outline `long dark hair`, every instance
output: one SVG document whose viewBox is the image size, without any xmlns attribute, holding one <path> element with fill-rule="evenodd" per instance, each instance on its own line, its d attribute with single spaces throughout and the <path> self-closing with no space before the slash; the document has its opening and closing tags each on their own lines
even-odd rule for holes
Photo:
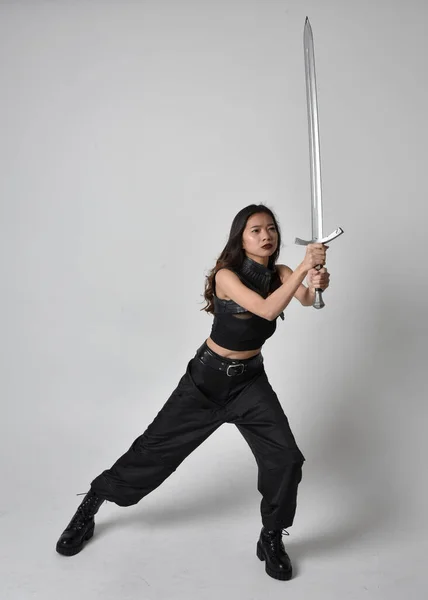
<svg viewBox="0 0 428 600">
<path fill-rule="evenodd" d="M 242 235 L 250 216 L 257 213 L 265 213 L 271 216 L 276 228 L 278 236 L 277 238 L 278 242 L 275 252 L 269 257 L 268 268 L 273 270 L 279 255 L 281 246 L 281 232 L 276 218 L 272 210 L 263 204 L 251 204 L 238 212 L 234 218 L 231 227 L 228 241 L 219 256 L 214 267 L 206 277 L 204 296 L 207 305 L 200 309 L 212 314 L 214 311 L 213 294 L 214 296 L 213 282 L 215 275 L 219 269 L 226 267 L 232 269 L 240 267 L 246 255 L 245 251 L 242 247 Z"/>
</svg>

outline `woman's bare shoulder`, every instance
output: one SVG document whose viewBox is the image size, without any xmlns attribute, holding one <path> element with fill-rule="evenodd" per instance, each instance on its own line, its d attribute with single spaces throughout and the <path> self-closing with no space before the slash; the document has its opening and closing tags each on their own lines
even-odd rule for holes
<svg viewBox="0 0 428 600">
<path fill-rule="evenodd" d="M 221 284 L 217 281 L 216 276 L 220 271 L 225 270 L 231 271 L 232 270 L 226 267 L 221 267 L 221 268 L 217 270 L 214 276 L 215 288 L 215 294 L 219 299 L 226 300 L 230 300 L 230 298 L 225 293 L 222 289 Z"/>
<path fill-rule="evenodd" d="M 284 264 L 275 264 L 276 268 L 282 283 L 284 283 L 286 280 L 293 272 L 291 268 Z"/>
</svg>

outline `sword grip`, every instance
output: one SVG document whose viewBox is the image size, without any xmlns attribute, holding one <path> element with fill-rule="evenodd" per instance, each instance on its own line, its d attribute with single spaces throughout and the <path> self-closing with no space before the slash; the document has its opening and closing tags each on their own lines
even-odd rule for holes
<svg viewBox="0 0 428 600">
<path fill-rule="evenodd" d="M 316 309 L 320 309 L 324 307 L 325 305 L 322 295 L 323 290 L 320 288 L 316 288 L 315 291 L 315 297 L 314 301 L 313 306 Z"/>
<path fill-rule="evenodd" d="M 313 306 L 316 309 L 322 309 L 325 305 L 322 295 L 323 291 L 321 288 L 316 288 L 315 291 L 315 297 L 314 301 Z M 322 267 L 322 265 L 318 265 L 314 268 L 319 271 Z"/>
</svg>

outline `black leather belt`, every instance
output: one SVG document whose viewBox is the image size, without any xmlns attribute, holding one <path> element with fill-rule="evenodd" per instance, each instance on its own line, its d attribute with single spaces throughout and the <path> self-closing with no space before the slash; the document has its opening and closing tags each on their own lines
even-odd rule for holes
<svg viewBox="0 0 428 600">
<path fill-rule="evenodd" d="M 251 370 L 260 366 L 263 362 L 263 357 L 261 352 L 249 359 L 242 361 L 238 359 L 222 359 L 219 355 L 215 353 L 204 343 L 197 351 L 197 355 L 200 361 L 204 364 L 206 364 L 213 368 L 223 371 L 229 376 L 239 375 L 251 369 Z"/>
</svg>

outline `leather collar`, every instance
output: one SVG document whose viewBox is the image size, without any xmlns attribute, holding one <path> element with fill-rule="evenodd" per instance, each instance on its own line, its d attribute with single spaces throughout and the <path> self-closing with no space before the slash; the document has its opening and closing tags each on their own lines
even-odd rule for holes
<svg viewBox="0 0 428 600">
<path fill-rule="evenodd" d="M 277 271 L 263 265 L 246 256 L 245 256 L 241 266 L 235 271 L 245 283 L 260 293 L 265 298 L 271 290 L 271 286 L 277 273 Z"/>
</svg>

